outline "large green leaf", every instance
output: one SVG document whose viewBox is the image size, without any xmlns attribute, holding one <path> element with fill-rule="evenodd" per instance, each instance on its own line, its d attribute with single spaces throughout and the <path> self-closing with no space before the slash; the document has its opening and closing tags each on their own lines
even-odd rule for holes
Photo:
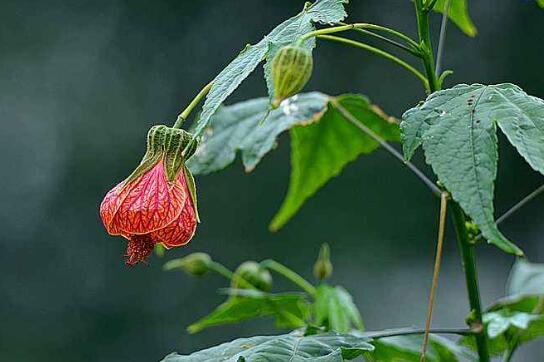
<svg viewBox="0 0 544 362">
<path fill-rule="evenodd" d="M 492 305 L 486 312 L 483 317 L 486 332 L 489 338 L 490 351 L 494 354 L 498 354 L 510 349 L 516 344 L 521 344 L 544 336 L 544 264 L 531 263 L 520 258 L 512 269 L 507 286 L 507 295 Z M 473 339 L 464 338 L 463 342 L 474 347 Z"/>
<path fill-rule="evenodd" d="M 471 19 L 469 15 L 468 10 L 467 0 L 450 0 L 451 2 L 450 8 L 448 14 L 449 18 L 467 35 L 473 37 L 477 35 L 477 30 Z M 448 0 L 438 0 L 433 9 L 433 10 L 444 14 L 446 6 Z"/>
<path fill-rule="evenodd" d="M 267 56 L 270 49 L 276 49 L 279 45 L 296 41 L 302 35 L 315 29 L 313 23 L 334 23 L 343 20 L 346 15 L 344 8 L 345 0 L 319 0 L 314 3 L 306 6 L 302 12 L 280 24 L 259 42 L 254 45 L 249 45 L 226 67 L 216 77 L 204 103 L 201 114 L 196 124 L 195 133 L 200 134 L 208 125 L 212 116 L 223 102 L 241 83 Z M 314 46 L 314 41 L 308 43 L 310 48 Z"/>
<path fill-rule="evenodd" d="M 291 177 L 287 195 L 280 209 L 273 219 L 270 226 L 271 230 L 276 230 L 282 227 L 299 210 L 303 203 L 333 177 L 338 175 L 346 165 L 362 154 L 368 154 L 375 150 L 379 145 L 375 140 L 346 120 L 342 113 L 334 106 L 334 102 L 330 102 L 326 111 L 318 122 L 299 126 L 291 129 Z M 396 121 L 386 115 L 378 108 L 370 103 L 368 99 L 359 95 L 346 95 L 337 97 L 335 101 L 348 111 L 361 123 L 386 140 L 399 141 L 399 129 Z"/>
<path fill-rule="evenodd" d="M 354 328 L 363 330 L 364 326 L 362 318 L 357 308 L 352 299 L 352 297 L 342 286 L 332 287 L 323 283 L 317 289 L 314 306 L 315 318 L 315 323 L 319 326 L 324 326 L 329 330 L 333 330 L 342 333 L 348 332 Z"/>
<path fill-rule="evenodd" d="M 298 328 L 304 326 L 309 313 L 309 305 L 304 295 L 292 293 L 272 294 L 265 293 L 254 290 L 249 290 L 245 291 L 238 291 L 237 296 L 232 296 L 225 302 L 217 307 L 213 312 L 187 327 L 190 333 L 196 333 L 208 327 L 241 322 L 246 320 L 264 317 L 274 317 L 276 321 L 276 326 L 280 328 Z"/>
<path fill-rule="evenodd" d="M 266 361 L 283 362 L 341 362 L 354 359 L 361 355 L 366 351 L 371 351 L 374 347 L 368 343 L 368 338 L 350 335 L 333 333 L 305 336 L 300 331 L 284 335 L 270 336 L 260 336 L 239 339 L 184 356 L 173 353 L 166 357 L 162 362 L 262 362 Z"/>
<path fill-rule="evenodd" d="M 370 343 L 375 346 L 375 350 L 371 352 L 366 352 L 365 356 L 368 361 L 385 362 L 420 362 L 420 358 L 423 339 L 423 335 L 408 335 L 406 336 L 399 336 L 375 339 Z M 431 362 L 443 362 L 478 361 L 472 352 L 465 347 L 457 344 L 445 338 L 431 334 L 429 338 L 429 342 L 426 354 L 426 361 Z"/>
<path fill-rule="evenodd" d="M 481 84 L 467 85 L 462 84 L 449 89 L 433 93 L 420 105 L 407 111 L 403 116 L 401 128 L 405 156 L 408 160 L 422 143 L 427 161 L 454 198 L 478 225 L 487 240 L 507 252 L 522 256 L 522 251 L 503 236 L 495 225 L 493 212 L 493 195 L 497 166 L 497 141 L 496 128 L 498 124 L 509 140 L 534 169 L 544 173 L 544 102 L 523 92 L 520 88 L 510 84 L 503 84 L 486 86 Z"/>
<path fill-rule="evenodd" d="M 321 93 L 313 92 L 294 96 L 287 104 L 271 112 L 264 123 L 262 121 L 268 112 L 269 100 L 263 97 L 242 102 L 233 105 L 221 107 L 212 119 L 213 126 L 208 128 L 195 154 L 188 162 L 188 166 L 194 174 L 205 174 L 222 169 L 234 161 L 237 150 L 241 152 L 242 160 L 246 170 L 250 171 L 256 166 L 263 156 L 273 148 L 276 143 L 276 139 L 281 132 L 293 126 L 319 117 L 326 107 L 329 97 Z"/>
</svg>

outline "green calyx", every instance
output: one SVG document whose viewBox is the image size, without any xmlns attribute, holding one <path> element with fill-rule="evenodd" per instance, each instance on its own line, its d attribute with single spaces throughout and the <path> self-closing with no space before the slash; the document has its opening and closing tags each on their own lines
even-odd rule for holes
<svg viewBox="0 0 544 362">
<path fill-rule="evenodd" d="M 298 45 L 291 45 L 280 48 L 274 57 L 271 65 L 272 79 L 274 87 L 274 99 L 272 105 L 273 108 L 277 108 L 283 100 L 288 98 L 296 94 L 302 90 L 310 78 L 313 70 L 313 60 L 310 51 Z"/>
<path fill-rule="evenodd" d="M 164 164 L 165 172 L 168 182 L 174 181 L 183 169 L 186 174 L 191 174 L 186 170 L 185 163 L 194 153 L 196 149 L 196 142 L 194 142 L 192 134 L 180 129 L 172 128 L 162 125 L 155 125 L 148 131 L 147 140 L 147 150 L 140 164 L 127 179 L 126 183 L 133 181 L 154 167 L 156 163 L 162 160 Z M 190 175 L 193 184 L 194 186 L 194 181 Z"/>
</svg>

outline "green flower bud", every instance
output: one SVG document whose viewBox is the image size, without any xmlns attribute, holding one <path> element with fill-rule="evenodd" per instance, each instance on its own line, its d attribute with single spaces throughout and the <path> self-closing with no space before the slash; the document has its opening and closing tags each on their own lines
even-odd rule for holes
<svg viewBox="0 0 544 362">
<path fill-rule="evenodd" d="M 272 277 L 268 270 L 264 268 L 258 263 L 254 261 L 246 261 L 239 266 L 235 271 L 234 276 L 232 280 L 231 287 L 237 289 L 249 289 L 247 282 L 259 290 L 267 292 L 272 289 Z M 242 282 L 246 281 L 247 283 Z"/>
<path fill-rule="evenodd" d="M 272 60 L 271 68 L 273 87 L 274 85 L 274 99 L 272 104 L 273 108 L 277 108 L 283 100 L 288 98 L 296 94 L 301 91 L 311 77 L 313 66 L 313 60 L 310 51 L 296 45 L 291 45 L 280 48 Z"/>
<path fill-rule="evenodd" d="M 321 281 L 327 278 L 331 275 L 333 271 L 333 267 L 330 261 L 330 252 L 328 244 L 324 243 L 321 247 L 318 257 L 314 265 L 313 271 L 315 278 Z"/>
<path fill-rule="evenodd" d="M 190 275 L 199 277 L 204 275 L 210 271 L 210 267 L 212 263 L 212 259 L 207 253 L 196 252 L 179 259 L 175 259 L 168 262 L 162 268 L 167 271 L 171 270 L 180 269 Z"/>
</svg>

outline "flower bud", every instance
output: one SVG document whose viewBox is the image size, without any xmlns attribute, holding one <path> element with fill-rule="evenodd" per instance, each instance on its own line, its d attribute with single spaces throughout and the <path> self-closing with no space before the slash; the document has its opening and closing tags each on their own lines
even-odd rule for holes
<svg viewBox="0 0 544 362">
<path fill-rule="evenodd" d="M 271 68 L 272 80 L 274 88 L 274 99 L 272 105 L 273 108 L 277 108 L 283 100 L 288 98 L 296 94 L 301 91 L 311 77 L 313 66 L 313 61 L 311 52 L 298 45 L 291 45 L 280 48 L 272 60 Z"/>
<path fill-rule="evenodd" d="M 321 281 L 327 278 L 331 275 L 333 271 L 333 267 L 330 261 L 330 252 L 328 244 L 324 243 L 321 247 L 318 257 L 314 265 L 313 271 L 315 278 Z"/>
<path fill-rule="evenodd" d="M 254 261 L 246 261 L 239 266 L 235 271 L 234 276 L 232 280 L 231 287 L 237 289 L 247 289 L 250 287 L 246 284 L 248 283 L 250 284 L 259 290 L 267 292 L 272 289 L 272 277 L 269 271 L 258 263 Z M 247 282 L 245 284 L 243 281 Z"/>
<path fill-rule="evenodd" d="M 176 269 L 180 269 L 190 275 L 199 277 L 204 275 L 210 271 L 210 266 L 212 262 L 211 258 L 208 254 L 200 252 L 196 252 L 179 259 L 175 259 L 168 262 L 162 268 L 167 271 Z"/>
</svg>

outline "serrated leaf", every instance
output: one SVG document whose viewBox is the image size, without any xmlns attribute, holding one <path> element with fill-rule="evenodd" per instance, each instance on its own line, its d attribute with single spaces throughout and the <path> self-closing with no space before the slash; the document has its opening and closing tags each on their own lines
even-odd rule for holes
<svg viewBox="0 0 544 362">
<path fill-rule="evenodd" d="M 309 305 L 304 295 L 291 293 L 272 294 L 256 291 L 252 291 L 240 295 L 231 297 L 225 302 L 217 307 L 213 312 L 190 325 L 187 330 L 191 333 L 196 333 L 204 329 L 209 327 L 235 323 L 257 318 L 268 317 L 275 317 L 277 328 L 298 328 L 304 326 L 309 313 Z"/>
<path fill-rule="evenodd" d="M 451 2 L 450 8 L 448 14 L 449 18 L 467 35 L 473 37 L 477 35 L 477 30 L 469 15 L 468 10 L 467 0 L 450 0 Z M 435 11 L 444 14 L 446 6 L 448 0 L 438 0 L 433 9 Z"/>
<path fill-rule="evenodd" d="M 266 57 L 270 49 L 275 49 L 280 44 L 294 42 L 304 33 L 314 30 L 313 23 L 332 23 L 340 21 L 346 16 L 344 9 L 345 0 L 319 0 L 314 3 L 306 6 L 302 12 L 280 24 L 259 42 L 254 45 L 249 45 L 214 79 L 213 84 L 207 96 L 200 115 L 195 127 L 195 133 L 200 135 L 208 125 L 212 116 L 224 101 L 241 83 Z"/>
<path fill-rule="evenodd" d="M 403 116 L 401 128 L 405 158 L 409 159 L 422 143 L 425 150 L 426 161 L 430 164 L 440 180 L 451 193 L 453 197 L 478 226 L 487 240 L 508 253 L 523 255 L 522 251 L 502 235 L 494 221 L 493 203 L 494 181 L 496 176 L 498 159 L 496 127 L 497 123 L 507 129 L 512 122 L 522 123 L 527 115 L 523 113 L 528 101 L 521 98 L 519 88 L 506 84 L 488 86 L 479 84 L 469 85 L 462 84 L 449 89 L 433 93 L 420 105 L 407 111 Z M 532 164 L 539 165 L 535 160 L 541 142 L 529 136 L 526 141 L 533 146 L 523 148 L 524 152 L 531 152 Z"/>
<path fill-rule="evenodd" d="M 368 154 L 377 149 L 379 145 L 376 141 L 348 121 L 335 107 L 333 103 L 329 103 L 326 111 L 319 121 L 311 124 L 298 126 L 291 129 L 291 177 L 287 195 L 280 209 L 273 219 L 270 225 L 270 230 L 277 230 L 293 217 L 303 204 L 310 197 L 333 177 L 337 176 L 347 164 L 362 154 Z M 390 117 L 386 115 L 377 107 L 371 104 L 368 99 L 360 95 L 344 95 L 336 97 L 335 102 L 337 102 L 363 124 L 385 140 L 394 141 L 399 141 L 399 129 L 397 123 Z"/>
<path fill-rule="evenodd" d="M 315 315 L 315 323 L 319 326 L 324 326 L 328 330 L 333 330 L 342 333 L 348 332 L 355 328 L 360 330 L 364 329 L 363 320 L 356 306 L 353 301 L 352 297 L 342 286 L 332 287 L 323 283 L 317 289 L 315 297 L 314 309 Z"/>
<path fill-rule="evenodd" d="M 329 333 L 325 334 L 306 336 L 299 332 L 294 332 L 286 335 L 268 336 L 259 336 L 239 339 L 184 356 L 173 353 L 165 358 L 162 362 L 260 362 L 264 361 L 285 362 L 341 362 L 354 359 L 363 354 L 363 352 L 373 350 L 373 346 L 368 343 L 368 338 L 344 334 Z"/>
<path fill-rule="evenodd" d="M 368 361 L 385 362 L 395 362 L 399 361 L 406 362 L 420 362 L 421 349 L 423 341 L 423 335 L 408 335 L 406 336 L 399 336 L 376 339 L 371 342 L 375 347 L 374 351 L 365 353 L 365 356 Z M 431 334 L 429 338 L 429 343 L 427 348 L 426 357 L 426 362 L 444 362 L 477 361 L 476 356 L 468 349 L 440 336 Z"/>
<path fill-rule="evenodd" d="M 321 93 L 311 92 L 293 97 L 281 107 L 270 112 L 265 122 L 262 122 L 268 112 L 269 100 L 263 97 L 221 107 L 212 120 L 213 126 L 208 128 L 195 154 L 188 162 L 189 169 L 196 174 L 204 174 L 220 170 L 234 161 L 237 151 L 241 152 L 243 164 L 248 172 L 255 167 L 265 154 L 273 148 L 279 135 L 294 125 L 310 121 L 315 118 L 319 117 L 326 107 L 329 97 Z"/>
</svg>

